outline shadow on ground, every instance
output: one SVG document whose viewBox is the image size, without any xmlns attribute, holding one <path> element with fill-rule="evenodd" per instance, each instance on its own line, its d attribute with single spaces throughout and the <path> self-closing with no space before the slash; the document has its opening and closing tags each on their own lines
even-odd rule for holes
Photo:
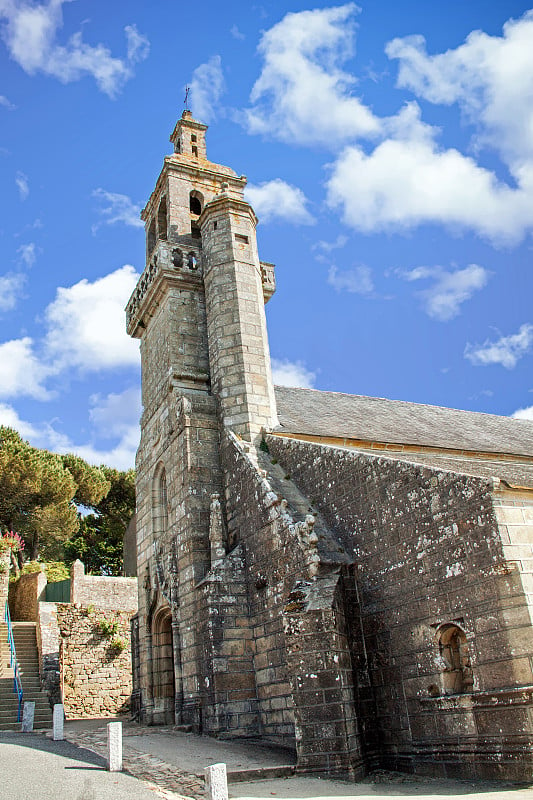
<svg viewBox="0 0 533 800">
<path fill-rule="evenodd" d="M 89 765 L 88 767 L 79 767 L 79 769 L 91 769 L 106 770 L 106 760 L 90 750 L 80 747 L 65 740 L 55 741 L 41 733 L 25 733 L 0 731 L 0 744 L 10 744 L 50 753 L 83 762 Z M 77 769 L 78 767 L 70 766 L 65 769 Z"/>
</svg>

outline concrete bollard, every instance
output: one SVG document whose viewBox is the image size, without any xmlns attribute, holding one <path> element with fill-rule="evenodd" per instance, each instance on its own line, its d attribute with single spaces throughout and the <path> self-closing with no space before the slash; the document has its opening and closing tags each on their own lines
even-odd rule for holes
<svg viewBox="0 0 533 800">
<path fill-rule="evenodd" d="M 53 741 L 64 740 L 64 709 L 62 704 L 55 704 L 53 708 Z"/>
<path fill-rule="evenodd" d="M 122 722 L 114 722 L 107 725 L 108 759 L 108 770 L 113 772 L 122 770 Z"/>
<path fill-rule="evenodd" d="M 226 767 L 226 763 L 220 763 L 209 766 L 205 770 L 205 794 L 206 800 L 228 800 L 228 791 Z"/>
<path fill-rule="evenodd" d="M 32 732 L 34 724 L 35 702 L 31 701 L 25 701 L 23 706 L 22 727 L 22 732 Z"/>
</svg>

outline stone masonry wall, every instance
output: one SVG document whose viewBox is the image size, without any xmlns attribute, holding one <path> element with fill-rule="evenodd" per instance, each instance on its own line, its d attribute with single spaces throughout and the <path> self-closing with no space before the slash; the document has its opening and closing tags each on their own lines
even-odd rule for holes
<svg viewBox="0 0 533 800">
<path fill-rule="evenodd" d="M 60 643 L 60 637 L 57 616 L 57 604 L 52 602 L 42 602 L 38 603 L 38 614 L 36 631 L 42 689 L 47 691 L 51 706 L 61 702 L 61 682 L 59 657 Z"/>
<path fill-rule="evenodd" d="M 202 689 L 206 677 L 211 676 L 211 668 L 206 662 L 207 655 L 199 629 L 207 623 L 204 592 L 195 588 L 205 577 L 210 567 L 209 526 L 211 496 L 220 491 L 220 469 L 218 457 L 219 430 L 214 398 L 201 392 L 178 396 L 173 390 L 155 414 L 143 416 L 141 443 L 137 455 L 137 546 L 139 593 L 139 642 L 142 719 L 150 723 L 172 722 L 192 724 L 198 732 L 203 729 L 205 714 L 202 705 Z M 164 607 L 170 607 L 173 619 L 172 629 L 175 688 L 175 702 L 163 712 L 154 693 L 158 678 L 158 666 L 153 621 Z M 158 478 L 164 471 L 167 497 L 166 515 L 157 516 Z"/>
<path fill-rule="evenodd" d="M 138 599 L 137 578 L 99 576 L 85 575 L 84 564 L 78 560 L 71 566 L 71 588 L 70 599 L 71 603 L 86 605 L 92 605 L 98 608 L 111 610 L 120 609 L 126 611 L 136 612 L 138 607 Z"/>
<path fill-rule="evenodd" d="M 76 605 L 59 603 L 57 607 L 57 620 L 60 632 L 60 677 L 66 718 L 91 718 L 111 716 L 128 709 L 132 688 L 131 669 L 130 619 L 133 614 L 126 612 L 112 612 Z"/>
<path fill-rule="evenodd" d="M 495 493 L 493 500 L 496 517 L 498 521 L 505 556 L 509 563 L 516 566 L 520 573 L 522 585 L 528 604 L 528 614 L 524 607 L 507 612 L 507 622 L 529 627 L 533 618 L 533 491 L 506 489 L 503 482 Z M 513 659 L 513 670 L 508 677 L 513 683 L 527 682 L 531 677 L 529 663 L 525 664 L 523 656 L 521 660 Z"/>
<path fill-rule="evenodd" d="M 361 653 L 359 632 L 350 631 L 357 697 L 370 679 L 373 701 L 357 708 L 365 731 L 367 757 L 385 766 L 453 776 L 507 777 L 524 779 L 532 773 L 531 741 L 533 639 L 523 581 L 529 578 L 505 552 L 494 506 L 493 481 L 268 435 L 269 451 L 319 510 L 355 561 L 355 576 L 345 575 L 345 606 L 359 608 L 364 649 Z M 447 696 L 444 658 L 439 648 L 439 635 L 448 626 L 453 624 L 463 638 L 473 682 L 469 691 Z M 518 525 L 518 511 L 496 513 Z M 509 533 L 517 542 L 518 529 Z M 520 524 L 527 523 L 520 509 Z"/>
<path fill-rule="evenodd" d="M 11 583 L 9 594 L 10 611 L 12 620 L 34 622 L 37 620 L 39 602 L 43 595 L 47 583 L 46 574 L 43 572 L 35 572 L 21 575 L 18 581 Z"/>
</svg>

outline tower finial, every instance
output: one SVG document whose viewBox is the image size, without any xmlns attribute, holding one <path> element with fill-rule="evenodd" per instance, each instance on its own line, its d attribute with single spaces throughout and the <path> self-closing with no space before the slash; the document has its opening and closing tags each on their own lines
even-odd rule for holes
<svg viewBox="0 0 533 800">
<path fill-rule="evenodd" d="M 190 87 L 186 85 L 185 90 L 185 94 L 184 103 L 185 109 L 186 111 L 190 111 L 189 107 L 189 103 Z"/>
</svg>

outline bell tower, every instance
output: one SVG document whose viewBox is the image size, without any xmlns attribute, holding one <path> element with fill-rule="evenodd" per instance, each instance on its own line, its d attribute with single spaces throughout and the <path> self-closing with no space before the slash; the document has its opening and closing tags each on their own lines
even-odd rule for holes
<svg viewBox="0 0 533 800">
<path fill-rule="evenodd" d="M 207 128 L 185 110 L 170 137 L 175 152 L 166 157 L 155 187 L 142 213 L 146 231 L 146 266 L 126 308 L 128 334 L 140 340 L 142 372 L 142 401 L 141 440 L 137 455 L 137 552 L 139 587 L 140 692 L 143 718 L 148 722 L 205 724 L 205 680 L 213 671 L 201 626 L 208 626 L 208 600 L 199 588 L 211 568 L 210 517 L 223 491 L 219 441 L 222 428 L 228 428 L 251 445 L 258 445 L 262 430 L 277 423 L 267 338 L 264 304 L 275 290 L 273 265 L 259 261 L 255 231 L 258 218 L 243 197 L 246 178 L 207 159 L 205 136 Z M 218 538 L 224 529 L 222 507 Z"/>
</svg>

